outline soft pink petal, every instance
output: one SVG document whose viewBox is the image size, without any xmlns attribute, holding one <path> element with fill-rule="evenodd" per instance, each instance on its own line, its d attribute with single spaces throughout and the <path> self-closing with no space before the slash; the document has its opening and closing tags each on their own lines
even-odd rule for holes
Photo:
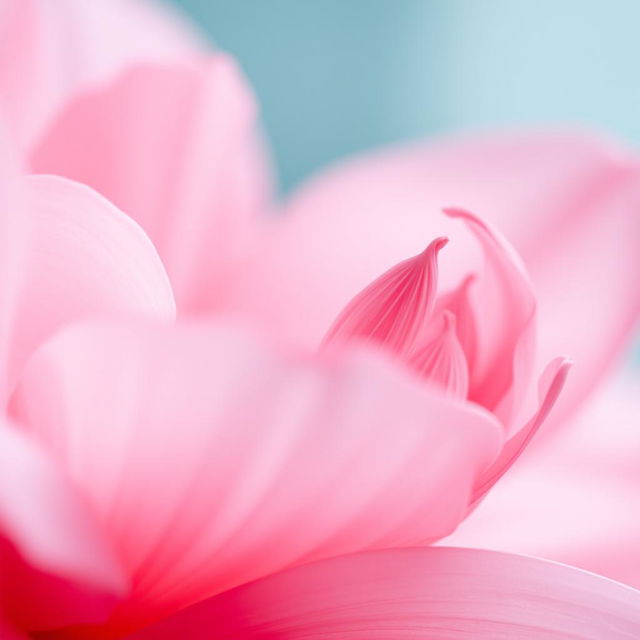
<svg viewBox="0 0 640 640">
<path fill-rule="evenodd" d="M 475 301 L 475 318 L 477 334 L 476 354 L 470 365 L 472 375 L 469 398 L 495 412 L 509 429 L 516 423 L 531 380 L 535 358 L 536 302 L 529 277 L 520 258 L 509 244 L 499 233 L 478 217 L 462 209 L 449 208 L 444 211 L 451 217 L 464 221 L 482 246 L 484 258 L 483 276 L 478 278 L 471 291 L 472 305 Z"/>
<path fill-rule="evenodd" d="M 410 362 L 411 367 L 422 377 L 437 385 L 447 393 L 455 397 L 466 399 L 468 394 L 469 380 L 467 360 L 465 354 L 456 334 L 456 322 L 455 317 L 450 311 L 444 311 L 442 315 L 442 327 L 435 336 L 423 346 L 415 352 Z"/>
<path fill-rule="evenodd" d="M 98 622 L 106 618 L 115 604 L 116 598 L 125 594 L 127 585 L 117 560 L 105 537 L 75 489 L 46 453 L 14 426 L 3 423 L 0 427 L 0 582 L 0 608 L 23 629 L 32 630 L 84 622 Z"/>
<path fill-rule="evenodd" d="M 594 397 L 558 437 L 526 452 L 518 462 L 492 490 L 472 516 L 447 540 L 448 544 L 479 547 L 536 555 L 576 565 L 640 587 L 640 511 L 636 508 L 640 491 L 640 379 L 622 374 Z"/>
<path fill-rule="evenodd" d="M 248 86 L 232 59 L 222 54 L 188 64 L 176 65 L 144 65 L 133 68 L 113 82 L 71 102 L 49 129 L 30 157 L 33 171 L 59 174 L 83 182 L 99 191 L 141 224 L 158 249 L 174 286 L 180 310 L 188 313 L 206 310 L 219 305 L 233 279 L 228 276 L 245 250 L 259 215 L 265 212 L 269 193 L 266 163 L 256 126 L 256 106 Z"/>
<path fill-rule="evenodd" d="M 549 364 L 541 379 L 539 393 L 539 406 L 528 422 L 506 441 L 499 455 L 481 477 L 474 491 L 473 500 L 475 505 L 510 468 L 524 451 L 548 416 L 557 401 L 566 382 L 571 363 L 561 358 L 557 358 Z"/>
<path fill-rule="evenodd" d="M 525 557 L 481 551 L 450 548 L 430 548 L 362 553 L 304 566 L 257 581 L 194 606 L 133 636 L 131 640 L 161 640 L 180 637 L 194 639 L 325 640 L 329 638 L 348 638 L 352 640 L 390 639 L 450 640 L 474 638 L 492 640 L 499 638 L 525 640 L 630 640 L 640 635 L 640 592 L 609 580 L 565 566 Z"/>
<path fill-rule="evenodd" d="M 219 327 L 96 327 L 90 325 L 61 333 L 31 361 L 13 409 L 47 444 L 85 491 L 134 578 L 134 603 L 119 615 L 123 624 L 164 613 L 285 567 L 359 549 L 414 545 L 434 540 L 450 532 L 464 515 L 473 482 L 497 454 L 502 429 L 489 414 L 435 394 L 373 352 L 327 353 L 322 362 L 284 359 L 238 331 Z"/>
<path fill-rule="evenodd" d="M 539 301 L 539 370 L 556 355 L 568 355 L 577 365 L 553 419 L 558 422 L 584 395 L 603 373 L 637 319 L 640 308 L 640 291 L 636 277 L 640 270 L 640 165 L 637 157 L 593 136 L 572 133 L 514 133 L 498 132 L 439 141 L 357 159 L 317 177 L 295 194 L 286 212 L 295 219 L 278 225 L 264 251 L 258 257 L 239 304 L 291 337 L 307 342 L 317 340 L 354 293 L 395 263 L 419 252 L 427 241 L 444 234 L 452 239 L 442 257 L 440 273 L 444 277 L 460 263 L 473 263 L 473 247 L 464 246 L 455 229 L 442 226 L 440 207 L 453 204 L 469 209 L 501 230 L 523 257 Z"/>
<path fill-rule="evenodd" d="M 78 92 L 113 77 L 129 65 L 145 61 L 175 61 L 193 57 L 202 47 L 199 37 L 163 4 L 145 0 L 34 0 L 4 0 L 0 8 L 0 105 L 8 118 L 20 147 L 25 150 L 33 143 L 48 121 L 67 100 Z"/>
<path fill-rule="evenodd" d="M 169 320 L 174 318 L 175 306 L 166 274 L 152 244 L 136 224 L 103 198 L 86 187 L 62 178 L 45 176 L 31 176 L 20 179 L 20 199 L 14 203 L 18 209 L 9 213 L 22 218 L 20 268 L 14 267 L 2 283 L 3 287 L 14 286 L 12 280 L 17 280 L 14 306 L 1 311 L 12 319 L 9 352 L 1 356 L 9 361 L 9 386 L 13 383 L 22 365 L 35 348 L 60 326 L 68 322 L 95 315 L 142 314 Z M 4 247 L 11 252 L 14 236 L 2 238 Z"/>
<path fill-rule="evenodd" d="M 9 377 L 7 354 L 9 350 L 15 321 L 15 312 L 24 274 L 24 245 L 26 238 L 25 221 L 19 209 L 18 180 L 18 164 L 12 147 L 9 143 L 9 137 L 4 121 L 0 120 L 0 238 L 4 240 L 0 254 L 0 352 L 6 356 L 0 358 L 0 398 L 4 399 Z"/>
<path fill-rule="evenodd" d="M 454 289 L 439 296 L 434 313 L 434 317 L 443 317 L 448 313 L 453 315 L 456 320 L 456 334 L 461 347 L 464 353 L 467 363 L 472 363 L 476 360 L 478 349 L 478 322 L 477 315 L 479 311 L 478 306 L 472 303 L 471 294 L 473 287 L 477 285 L 477 274 L 472 273 L 468 276 Z"/>
<path fill-rule="evenodd" d="M 325 342 L 347 342 L 354 339 L 365 340 L 383 346 L 393 353 L 408 356 L 415 350 L 416 340 L 429 320 L 435 303 L 437 291 L 437 255 L 447 242 L 447 238 L 437 238 L 430 243 L 425 250 L 418 255 L 407 259 L 394 266 L 356 295 L 339 315 L 325 337 Z"/>
</svg>

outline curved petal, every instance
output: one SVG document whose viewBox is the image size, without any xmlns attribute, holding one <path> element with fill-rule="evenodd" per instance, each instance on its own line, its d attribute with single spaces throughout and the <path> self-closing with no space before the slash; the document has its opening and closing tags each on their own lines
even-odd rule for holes
<svg viewBox="0 0 640 640">
<path fill-rule="evenodd" d="M 384 639 L 447 640 L 513 638 L 520 640 L 556 640 L 561 637 L 582 640 L 630 640 L 640 634 L 640 592 L 609 580 L 565 566 L 530 558 L 484 551 L 449 548 L 430 548 L 362 553 L 308 565 L 268 577 L 193 606 L 133 636 L 131 640 L 159 640 L 187 636 L 195 640 L 214 637 L 220 640 L 244 639 L 321 640 L 331 637 L 357 640 Z"/>
<path fill-rule="evenodd" d="M 199 37 L 163 4 L 142 0 L 59 0 L 54 3 L 43 0 L 4 0 L 0 8 L 0 105 L 11 123 L 11 128 L 21 149 L 28 149 L 51 117 L 74 94 L 115 75 L 129 65 L 144 61 L 173 61 L 193 57 L 202 47 Z"/>
<path fill-rule="evenodd" d="M 640 379 L 627 374 L 617 377 L 593 398 L 557 438 L 529 448 L 507 475 L 499 481 L 476 510 L 445 543 L 450 545 L 481 547 L 517 553 L 532 554 L 567 563 L 640 587 L 640 514 L 636 508 L 640 486 L 640 431 L 637 426 L 640 413 Z"/>
<path fill-rule="evenodd" d="M 447 242 L 447 238 L 437 238 L 420 254 L 402 262 L 383 274 L 355 297 L 340 314 L 325 337 L 324 342 L 345 342 L 355 339 L 366 340 L 383 346 L 393 352 L 409 356 L 416 348 L 416 341 L 430 317 L 434 307 L 437 288 L 437 254 Z"/>
<path fill-rule="evenodd" d="M 414 354 L 410 362 L 411 367 L 422 377 L 441 387 L 445 393 L 460 398 L 466 399 L 468 394 L 468 366 L 464 351 L 457 337 L 455 316 L 449 311 L 444 311 L 442 315 L 442 327 L 433 339 L 429 341 Z"/>
<path fill-rule="evenodd" d="M 19 279 L 13 308 L 2 310 L 11 317 L 11 337 L 7 356 L 9 363 L 9 387 L 13 383 L 22 365 L 37 346 L 64 323 L 92 315 L 143 314 L 167 320 L 174 319 L 175 309 L 172 293 L 165 272 L 152 244 L 136 224 L 103 198 L 86 187 L 62 178 L 46 176 L 30 176 L 21 179 L 18 206 L 23 225 L 21 242 L 20 269 L 12 269 L 2 286 L 11 286 L 11 279 Z M 4 245 L 11 251 L 13 237 L 4 237 Z"/>
<path fill-rule="evenodd" d="M 137 327 L 88 325 L 65 331 L 41 350 L 30 363 L 13 406 L 20 419 L 42 438 L 86 492 L 135 580 L 131 608 L 121 610 L 117 624 L 138 623 L 288 566 L 359 549 L 415 545 L 444 536 L 463 518 L 473 483 L 497 453 L 502 430 L 490 414 L 431 392 L 375 352 L 327 353 L 321 362 L 284 359 L 235 330 L 213 326 Z"/>
<path fill-rule="evenodd" d="M 99 622 L 107 617 L 118 599 L 126 593 L 127 583 L 112 549 L 76 490 L 46 453 L 14 426 L 3 423 L 0 427 L 0 564 L 0 609 L 21 628 L 30 631 L 72 624 Z"/>
<path fill-rule="evenodd" d="M 231 282 L 227 276 L 244 251 L 254 224 L 266 208 L 269 192 L 265 156 L 256 129 L 256 105 L 247 84 L 232 59 L 224 55 L 216 55 L 190 64 L 174 65 L 143 65 L 132 68 L 110 84 L 78 97 L 55 120 L 31 155 L 31 169 L 36 172 L 53 173 L 75 179 L 96 189 L 141 224 L 156 246 L 166 266 L 177 296 L 179 309 L 187 313 L 203 311 L 219 304 Z"/>
<path fill-rule="evenodd" d="M 483 248 L 485 267 L 483 277 L 477 279 L 472 291 L 475 295 L 476 310 L 474 316 L 477 326 L 477 342 L 475 356 L 470 365 L 473 375 L 469 398 L 495 412 L 509 428 L 514 424 L 529 385 L 535 362 L 535 328 L 536 302 L 529 277 L 520 258 L 506 240 L 497 232 L 476 216 L 464 210 L 449 207 L 444 212 L 451 217 L 464 221 Z"/>
<path fill-rule="evenodd" d="M 24 269 L 22 261 L 24 257 L 25 229 L 25 221 L 19 210 L 18 183 L 18 167 L 13 148 L 9 143 L 8 136 L 4 121 L 0 120 L 0 236 L 4 241 L 0 255 L 0 352 L 6 356 L 0 358 L 0 398 L 4 399 L 9 377 L 7 353 L 8 353 L 15 320 L 12 310 L 16 309 L 16 302 L 20 291 Z"/>
<path fill-rule="evenodd" d="M 460 240 L 443 228 L 436 214 L 442 206 L 453 204 L 466 207 L 499 228 L 523 258 L 538 298 L 540 360 L 538 370 L 558 354 L 566 354 L 577 364 L 552 420 L 556 423 L 579 402 L 600 377 L 637 321 L 640 310 L 640 289 L 636 284 L 640 266 L 640 253 L 637 249 L 640 236 L 640 165 L 637 157 L 597 137 L 575 133 L 500 132 L 455 138 L 356 159 L 317 177 L 295 194 L 287 209 L 295 220 L 278 226 L 267 250 L 259 256 L 241 305 L 256 311 L 294 337 L 309 341 L 322 332 L 352 295 L 390 266 L 419 251 L 427 240 L 445 234 L 452 239 L 442 256 L 441 274 L 447 273 L 446 260 L 454 260 Z M 460 247 L 466 261 L 468 249 Z"/>
<path fill-rule="evenodd" d="M 540 381 L 539 398 L 539 405 L 532 418 L 528 422 L 506 441 L 499 455 L 483 474 L 474 490 L 472 507 L 480 500 L 509 469 L 524 451 L 548 416 L 556 402 L 566 382 L 571 363 L 561 358 L 557 358 L 549 364 Z"/>
</svg>

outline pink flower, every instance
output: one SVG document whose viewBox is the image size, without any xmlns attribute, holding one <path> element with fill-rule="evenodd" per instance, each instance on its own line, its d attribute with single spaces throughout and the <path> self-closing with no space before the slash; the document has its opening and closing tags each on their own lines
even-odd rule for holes
<svg viewBox="0 0 640 640">
<path fill-rule="evenodd" d="M 269 205 L 269 178 L 255 120 L 255 106 L 246 85 L 227 56 L 215 55 L 211 59 L 179 64 L 137 66 L 97 90 L 81 93 L 52 121 L 30 151 L 28 162 L 31 171 L 62 174 L 96 188 L 140 223 L 156 245 L 170 275 L 181 315 L 233 308 L 246 313 L 301 346 L 316 347 L 348 301 L 395 264 L 420 253 L 432 239 L 446 235 L 452 240 L 441 256 L 453 266 L 444 270 L 441 290 L 452 288 L 462 268 L 469 269 L 469 240 L 461 237 L 461 224 L 447 225 L 439 212 L 443 206 L 455 204 L 473 211 L 502 231 L 519 252 L 532 279 L 538 305 L 537 371 L 558 354 L 569 354 L 577 365 L 553 419 L 558 423 L 574 409 L 598 381 L 631 335 L 640 310 L 640 293 L 634 282 L 640 261 L 636 247 L 640 224 L 636 213 L 640 197 L 640 169 L 637 157 L 611 142 L 577 132 L 503 132 L 455 138 L 393 150 L 351 161 L 311 180 L 289 198 L 283 219 L 265 221 L 262 214 Z M 590 319 L 589 331 L 576 331 L 586 316 Z"/>
<path fill-rule="evenodd" d="M 267 219 L 269 185 L 252 97 L 228 56 L 201 56 L 168 40 L 171 63 L 148 61 L 130 66 L 128 47 L 86 84 L 82 73 L 55 93 L 41 86 L 26 61 L 42 62 L 36 37 L 12 42 L 28 89 L 6 78 L 9 115 L 27 171 L 61 174 L 95 188 L 138 220 L 158 249 L 183 315 L 228 315 L 169 327 L 175 307 L 163 266 L 141 228 L 93 190 L 60 177 L 19 177 L 8 159 L 0 177 L 2 207 L 2 394 L 8 409 L 0 431 L 0 599 L 4 637 L 172 637 L 308 638 L 313 637 L 495 637 L 497 633 L 528 637 L 624 638 L 639 634 L 640 593 L 596 576 L 531 559 L 462 549 L 416 549 L 449 534 L 514 460 L 546 417 L 564 382 L 567 366 L 556 354 L 573 352 L 583 369 L 564 411 L 576 404 L 637 318 L 639 299 L 628 272 L 637 273 L 637 160 L 583 136 L 500 136 L 468 140 L 361 161 L 313 183 L 290 201 L 285 218 Z M 541 292 L 541 349 L 535 343 L 536 302 L 528 275 L 512 248 L 492 226 L 457 207 L 438 214 L 440 206 L 454 200 L 496 218 L 522 251 Z M 8 4 L 18 34 L 52 27 L 43 3 Z M 23 118 L 16 104 L 39 91 L 51 98 L 36 115 Z M 237 325 L 239 317 L 276 335 L 278 348 Z M 531 239 L 516 236 L 511 210 L 522 211 Z M 583 297 L 585 288 L 610 306 L 607 315 Z M 68 2 L 65 16 L 83 16 L 80 3 Z M 587 316 L 593 325 L 589 340 L 577 329 Z M 123 16 L 138 5 L 123 2 L 112 16 Z M 546 366 L 537 398 L 531 379 Z M 558 228 L 572 235 L 571 243 L 556 242 Z"/>
<path fill-rule="evenodd" d="M 445 235 L 451 240 L 441 255 L 455 269 L 468 268 L 470 261 L 468 242 L 459 237 L 459 229 L 444 227 L 439 207 L 456 202 L 500 228 L 521 256 L 530 275 L 537 302 L 538 328 L 536 356 L 538 369 L 558 354 L 568 354 L 576 365 L 551 420 L 559 423 L 576 407 L 603 376 L 632 336 L 640 315 L 640 288 L 636 285 L 640 264 L 637 248 L 640 237 L 640 159 L 612 142 L 583 133 L 547 132 L 496 132 L 449 138 L 357 158 L 317 176 L 292 196 L 286 207 L 286 216 L 274 224 L 270 237 L 255 253 L 255 268 L 248 270 L 246 290 L 238 292 L 239 305 L 303 344 L 314 344 L 350 298 L 391 265 L 419 252 L 425 240 Z"/>
<path fill-rule="evenodd" d="M 117 637 L 193 603 L 290 567 L 354 551 L 429 543 L 451 531 L 467 511 L 471 492 L 483 481 L 503 443 L 502 427 L 490 413 L 425 385 L 378 353 L 358 348 L 326 350 L 317 357 L 284 354 L 234 328 L 214 324 L 171 327 L 129 319 L 133 314 L 172 319 L 173 299 L 157 255 L 138 226 L 90 189 L 58 177 L 15 177 L 8 166 L 2 183 L 13 204 L 5 209 L 6 244 L 21 251 L 5 252 L 5 281 L 12 286 L 2 318 L 7 318 L 9 421 L 1 427 L 0 519 L 4 543 L 2 555 L 7 582 L 2 601 L 6 623 L 23 632 L 57 630 L 59 637 L 74 637 L 68 626 L 91 625 L 83 634 Z M 121 320 L 87 322 L 92 316 L 127 316 Z"/>
</svg>

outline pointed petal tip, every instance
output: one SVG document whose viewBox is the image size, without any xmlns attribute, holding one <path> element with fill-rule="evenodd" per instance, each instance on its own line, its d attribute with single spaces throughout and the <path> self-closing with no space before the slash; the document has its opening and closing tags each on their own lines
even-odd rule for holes
<svg viewBox="0 0 640 640">
<path fill-rule="evenodd" d="M 462 282 L 461 289 L 467 289 L 469 288 L 476 283 L 478 279 L 478 275 L 476 272 L 472 272 L 466 276 Z"/>
<path fill-rule="evenodd" d="M 440 236 L 431 242 L 425 251 L 433 250 L 432 251 L 436 252 L 440 251 L 443 247 L 447 245 L 449 241 L 449 238 L 445 236 Z"/>
<path fill-rule="evenodd" d="M 573 368 L 575 364 L 574 360 L 568 357 L 564 356 L 559 359 L 561 359 L 561 363 L 559 367 L 561 370 L 564 379 L 568 375 L 569 371 Z"/>
<path fill-rule="evenodd" d="M 466 209 L 459 207 L 451 206 L 449 207 L 443 207 L 442 211 L 447 217 L 455 219 L 461 219 L 475 224 L 488 231 L 488 228 L 486 224 L 480 217 Z"/>
<path fill-rule="evenodd" d="M 414 347 L 415 341 L 422 327 L 431 315 L 437 290 L 438 251 L 450 241 L 445 237 L 439 237 L 430 242 L 424 251 L 395 265 L 371 283 L 351 300 L 334 322 L 323 340 L 325 345 L 336 339 L 366 339 L 386 346 L 396 353 L 410 353 Z"/>
<path fill-rule="evenodd" d="M 541 398 L 549 396 L 552 407 L 560 394 L 565 384 L 570 371 L 574 365 L 573 360 L 565 356 L 558 356 L 550 361 L 544 370 L 540 379 L 539 388 L 539 394 Z"/>
<path fill-rule="evenodd" d="M 476 217 L 465 209 L 461 207 L 455 206 L 444 206 L 441 210 L 445 215 L 449 217 L 453 218 Z"/>
<path fill-rule="evenodd" d="M 457 217 L 462 214 L 466 212 L 463 208 L 453 205 L 448 206 L 441 207 L 442 212 L 449 217 Z"/>
<path fill-rule="evenodd" d="M 445 236 L 440 236 L 430 242 L 424 250 L 414 258 L 418 259 L 422 258 L 426 262 L 436 259 L 439 252 L 443 248 L 449 243 L 449 238 Z"/>
<path fill-rule="evenodd" d="M 567 370 L 571 369 L 574 365 L 575 363 L 573 359 L 568 356 L 559 356 L 557 359 L 561 362 L 560 366 L 567 369 Z"/>
</svg>

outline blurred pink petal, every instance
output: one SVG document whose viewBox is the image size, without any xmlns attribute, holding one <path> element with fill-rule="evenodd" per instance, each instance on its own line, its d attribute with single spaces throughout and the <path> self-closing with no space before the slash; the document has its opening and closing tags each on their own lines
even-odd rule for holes
<svg viewBox="0 0 640 640">
<path fill-rule="evenodd" d="M 125 314 L 147 315 L 167 320 L 174 319 L 175 308 L 170 286 L 155 249 L 138 226 L 102 197 L 86 187 L 62 178 L 47 176 L 30 176 L 19 179 L 19 198 L 13 202 L 17 209 L 5 213 L 10 219 L 20 217 L 21 251 L 18 264 L 7 273 L 2 286 L 14 289 L 14 305 L 1 311 L 10 318 L 11 334 L 8 349 L 3 355 L 9 362 L 9 387 L 13 382 L 21 367 L 37 346 L 63 324 L 88 316 Z M 15 235 L 3 237 L 4 245 L 10 253 Z"/>
<path fill-rule="evenodd" d="M 129 65 L 146 61 L 168 62 L 190 58 L 201 49 L 200 38 L 165 5 L 145 0 L 39 0 L 4 0 L 0 8 L 0 105 L 11 125 L 12 132 L 22 150 L 28 148 L 55 112 L 75 93 L 107 80 Z"/>
<path fill-rule="evenodd" d="M 6 130 L 4 121 L 0 119 L 0 201 L 0 239 L 4 239 L 0 253 L 0 352 L 5 357 L 0 357 L 0 402 L 4 401 L 9 377 L 9 365 L 7 355 L 11 348 L 11 341 L 15 326 L 15 312 L 24 274 L 24 251 L 26 239 L 26 222 L 19 209 L 20 205 L 18 178 L 19 173 L 17 161 Z"/>
<path fill-rule="evenodd" d="M 348 638 L 352 640 L 391 639 L 450 640 L 482 639 L 555 640 L 562 638 L 579 640 L 629 640 L 640 635 L 640 592 L 609 580 L 565 566 L 525 557 L 481 551 L 451 548 L 434 548 L 369 552 L 315 563 L 277 574 L 231 591 L 189 608 L 133 636 L 131 640 L 162 640 L 173 638 L 232 640 L 325 640 L 329 638 Z"/>
<path fill-rule="evenodd" d="M 499 228 L 521 254 L 530 273 L 538 300 L 540 321 L 538 370 L 559 354 L 568 354 L 577 364 L 554 420 L 558 421 L 583 398 L 607 368 L 636 323 L 640 309 L 640 290 L 635 279 L 640 269 L 640 215 L 640 165 L 638 159 L 614 145 L 586 135 L 567 133 L 495 133 L 463 137 L 362 157 L 322 174 L 303 187 L 289 202 L 286 220 L 274 225 L 269 240 L 256 256 L 254 269 L 238 293 L 239 307 L 257 314 L 291 338 L 307 344 L 316 342 L 339 312 L 354 295 L 391 266 L 421 251 L 429 240 L 444 235 L 452 240 L 441 254 L 443 289 L 460 282 L 465 270 L 478 261 L 478 251 L 454 228 L 444 224 L 438 212 L 443 205 L 454 204 L 470 209 Z"/>
<path fill-rule="evenodd" d="M 494 485 L 511 467 L 522 454 L 549 415 L 564 387 L 571 365 L 570 361 L 560 358 L 556 358 L 546 368 L 539 382 L 539 391 L 538 408 L 528 422 L 509 438 L 505 442 L 500 454 L 483 474 L 476 485 L 472 499 L 474 507 Z"/>
<path fill-rule="evenodd" d="M 640 588 L 640 515 L 636 507 L 640 490 L 640 382 L 636 376 L 623 375 L 614 380 L 592 399 L 557 438 L 527 452 L 513 468 L 493 489 L 476 511 L 446 543 L 531 554 L 572 564 L 636 586 Z"/>
<path fill-rule="evenodd" d="M 288 566 L 357 550 L 428 543 L 449 533 L 465 514 L 473 484 L 497 453 L 501 440 L 501 428 L 489 413 L 431 391 L 377 355 L 362 351 L 326 354 L 322 362 L 285 359 L 233 329 L 191 326 L 168 328 L 87 325 L 61 333 L 33 357 L 12 406 L 16 417 L 45 444 L 86 494 L 133 580 L 133 596 L 116 617 L 117 624 L 137 624 Z"/>
<path fill-rule="evenodd" d="M 100 622 L 108 616 L 118 598 L 126 593 L 127 583 L 113 551 L 76 490 L 40 447 L 12 426 L 4 423 L 0 427 L 0 565 L 0 601 L 3 615 L 8 616 L 20 627 L 35 630 L 72 624 Z"/>
<path fill-rule="evenodd" d="M 206 310 L 219 305 L 231 283 L 232 271 L 243 252 L 260 214 L 265 213 L 270 189 L 264 153 L 256 128 L 256 106 L 252 95 L 235 63 L 226 55 L 217 55 L 186 65 L 147 65 L 132 67 L 113 82 L 73 100 L 53 123 L 31 155 L 31 169 L 36 172 L 55 173 L 80 181 L 96 189 L 139 222 L 155 244 L 166 266 L 176 294 L 180 311 L 190 313 Z"/>
</svg>

